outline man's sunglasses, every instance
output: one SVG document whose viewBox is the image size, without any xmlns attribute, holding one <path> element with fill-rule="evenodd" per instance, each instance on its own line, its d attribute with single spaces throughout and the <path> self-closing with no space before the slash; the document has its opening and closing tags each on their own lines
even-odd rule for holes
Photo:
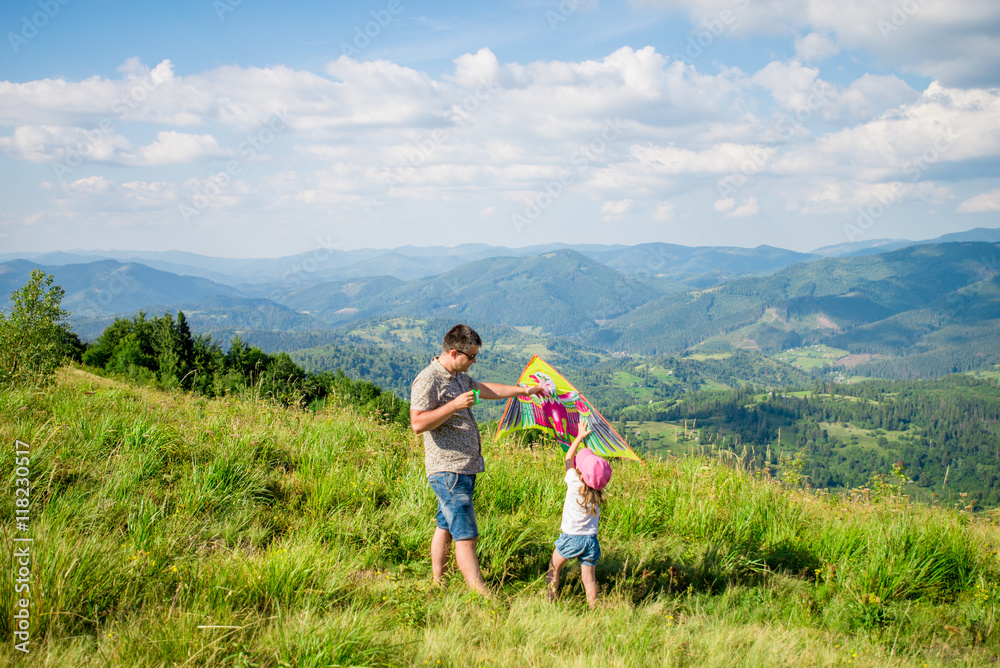
<svg viewBox="0 0 1000 668">
<path fill-rule="evenodd" d="M 470 361 L 474 362 L 476 359 L 478 355 L 478 353 L 470 355 L 470 354 L 464 351 L 458 350 L 456 351 L 466 356 Z"/>
</svg>

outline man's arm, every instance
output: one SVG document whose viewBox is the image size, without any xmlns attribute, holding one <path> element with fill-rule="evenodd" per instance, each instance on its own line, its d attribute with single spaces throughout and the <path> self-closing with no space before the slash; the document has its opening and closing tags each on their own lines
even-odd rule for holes
<svg viewBox="0 0 1000 668">
<path fill-rule="evenodd" d="M 416 435 L 435 429 L 443 424 L 458 410 L 471 407 L 475 402 L 474 392 L 470 391 L 460 395 L 451 401 L 437 408 L 426 411 L 411 409 L 411 428 Z"/>
<path fill-rule="evenodd" d="M 544 389 L 540 386 L 524 387 L 516 385 L 507 385 L 495 383 L 490 383 L 478 382 L 480 393 L 480 398 L 494 400 L 505 399 L 513 397 L 535 395 L 540 394 Z"/>
</svg>

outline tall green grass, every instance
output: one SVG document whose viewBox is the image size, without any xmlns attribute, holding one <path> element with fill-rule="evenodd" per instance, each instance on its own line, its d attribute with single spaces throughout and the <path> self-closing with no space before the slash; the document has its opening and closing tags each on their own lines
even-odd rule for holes
<svg viewBox="0 0 1000 668">
<path fill-rule="evenodd" d="M 204 398 L 128 387 L 70 367 L 45 391 L 0 390 L 0 465 L 6 569 L 12 573 L 14 439 L 31 445 L 32 643 L 28 657 L 12 649 L 13 582 L 9 576 L 0 581 L 1 654 L 7 659 L 40 665 L 233 666 L 423 665 L 562 666 L 622 665 L 993 665 L 1000 653 L 1000 529 L 995 518 L 893 501 L 869 502 L 806 494 L 708 457 L 649 461 L 645 466 L 617 460 L 602 516 L 599 609 L 588 611 L 577 567 L 568 568 L 560 603 L 545 598 L 543 576 L 558 532 L 564 491 L 562 453 L 542 446 L 485 440 L 487 471 L 476 483 L 480 562 L 496 598 L 488 601 L 468 593 L 460 576 L 452 573 L 443 588 L 430 584 L 429 551 L 436 501 L 424 477 L 422 445 L 409 432 L 338 409 L 305 412 L 248 400 Z"/>
</svg>

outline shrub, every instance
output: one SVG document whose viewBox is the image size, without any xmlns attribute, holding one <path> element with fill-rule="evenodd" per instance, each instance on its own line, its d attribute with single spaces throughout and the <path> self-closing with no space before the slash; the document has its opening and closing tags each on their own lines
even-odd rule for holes
<svg viewBox="0 0 1000 668">
<path fill-rule="evenodd" d="M 63 321 L 69 315 L 60 305 L 64 292 L 60 286 L 52 286 L 53 276 L 34 268 L 25 287 L 12 293 L 10 299 L 13 304 L 8 314 L 0 313 L 0 384 L 15 385 L 36 385 L 48 382 L 64 357 L 69 356 L 79 358 L 83 348 L 79 339 Z"/>
</svg>

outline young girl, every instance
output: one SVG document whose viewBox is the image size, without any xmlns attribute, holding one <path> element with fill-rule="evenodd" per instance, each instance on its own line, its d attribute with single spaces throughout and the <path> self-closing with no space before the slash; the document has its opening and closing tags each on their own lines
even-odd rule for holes
<svg viewBox="0 0 1000 668">
<path fill-rule="evenodd" d="M 597 537 L 601 505 L 604 501 L 603 489 L 611 478 L 611 469 L 608 463 L 585 447 L 580 447 L 583 440 L 591 433 L 587 424 L 581 424 L 579 433 L 568 450 L 565 461 L 565 481 L 568 487 L 564 503 L 560 538 L 555 543 L 555 547 L 546 577 L 549 598 L 554 601 L 558 596 L 560 568 L 570 559 L 579 558 L 581 565 L 581 574 L 589 606 L 593 609 L 597 598 L 596 563 L 601 553 Z"/>
</svg>

